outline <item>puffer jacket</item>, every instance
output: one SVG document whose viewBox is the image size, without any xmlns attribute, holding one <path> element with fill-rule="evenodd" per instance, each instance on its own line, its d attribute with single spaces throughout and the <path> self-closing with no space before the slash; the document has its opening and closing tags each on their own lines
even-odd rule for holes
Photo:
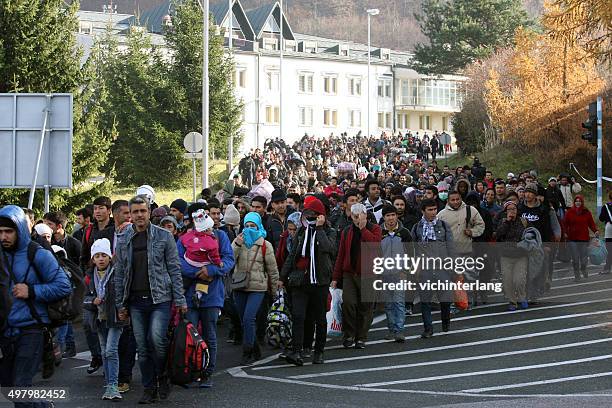
<svg viewBox="0 0 612 408">
<path fill-rule="evenodd" d="M 319 286 L 328 286 L 330 283 L 335 261 L 337 248 L 336 241 L 336 231 L 326 225 L 316 229 L 315 238 L 315 269 L 317 284 Z M 308 271 L 296 268 L 296 262 L 300 256 L 303 247 L 306 234 L 306 228 L 300 227 L 294 240 L 290 251 L 285 261 L 280 274 L 280 278 L 287 286 L 291 287 L 300 286 L 309 283 L 307 273 Z"/>
<path fill-rule="evenodd" d="M 53 254 L 46 250 L 37 249 L 33 263 L 37 267 L 38 274 L 27 260 L 27 249 L 31 239 L 25 214 L 21 208 L 9 204 L 0 210 L 0 218 L 10 219 L 17 227 L 17 244 L 14 251 L 4 250 L 0 253 L 4 267 L 0 269 L 0 273 L 8 273 L 12 270 L 16 283 L 25 283 L 29 286 L 30 298 L 41 321 L 45 324 L 49 323 L 47 304 L 58 300 L 69 295 L 72 289 L 69 278 L 59 265 Z M 25 327 L 40 324 L 32 315 L 26 300 L 13 298 L 10 294 L 12 298 L 12 305 L 8 316 L 7 327 L 4 333 L 8 336 L 18 334 L 18 329 Z M 8 290 L 11 295 L 14 282 L 10 280 Z"/>
<path fill-rule="evenodd" d="M 279 274 L 273 247 L 271 243 L 260 237 L 252 246 L 251 248 L 247 248 L 245 244 L 239 245 L 235 239 L 232 244 L 232 248 L 234 252 L 235 268 L 233 277 L 235 281 L 239 281 L 243 279 L 246 274 L 250 275 L 248 279 L 248 286 L 240 290 L 248 292 L 264 292 L 268 291 L 268 282 L 270 282 L 271 288 L 275 288 L 279 279 Z M 265 259 L 261 249 L 264 244 L 266 247 Z M 248 270 L 255 256 L 251 271 Z"/>
<path fill-rule="evenodd" d="M 148 271 L 152 301 L 157 304 L 173 300 L 177 307 L 185 306 L 186 302 L 183 292 L 183 284 L 180 265 L 176 243 L 172 234 L 163 228 L 150 224 L 147 230 L 147 247 Z M 120 309 L 128 305 L 133 272 L 132 263 L 132 240 L 136 234 L 134 225 L 129 225 L 123 234 L 117 237 L 115 271 L 116 306 Z"/>
<path fill-rule="evenodd" d="M 472 253 L 472 243 L 473 239 L 483 234 L 485 230 L 485 224 L 482 218 L 476 208 L 471 207 L 469 224 L 466 226 L 467 208 L 466 204 L 463 201 L 458 209 L 454 209 L 447 203 L 445 209 L 438 214 L 438 218 L 446 223 L 451 229 L 456 252 L 458 254 Z M 465 229 L 471 229 L 472 233 L 472 237 L 467 236 L 463 233 Z"/>
</svg>

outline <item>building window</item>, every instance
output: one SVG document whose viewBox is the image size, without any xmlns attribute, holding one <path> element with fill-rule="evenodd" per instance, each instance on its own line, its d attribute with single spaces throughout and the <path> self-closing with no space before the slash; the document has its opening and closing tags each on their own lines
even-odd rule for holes
<svg viewBox="0 0 612 408">
<path fill-rule="evenodd" d="M 303 42 L 303 49 L 305 53 L 311 53 L 316 54 L 317 52 L 317 43 L 315 42 Z"/>
<path fill-rule="evenodd" d="M 300 93 L 313 93 L 313 77 L 314 77 L 313 73 L 299 73 L 298 76 L 298 88 Z"/>
<path fill-rule="evenodd" d="M 244 68 L 236 68 L 235 75 L 235 86 L 238 87 L 242 88 L 246 88 L 246 69 Z"/>
<path fill-rule="evenodd" d="M 267 71 L 266 74 L 266 78 L 267 90 L 270 91 L 278 91 L 279 89 L 279 82 L 280 78 L 279 73 L 278 71 Z"/>
<path fill-rule="evenodd" d="M 349 48 L 345 46 L 339 46 L 339 55 L 341 56 L 348 57 L 349 55 Z"/>
<path fill-rule="evenodd" d="M 378 80 L 378 96 L 384 98 L 390 98 L 391 96 L 391 81 L 387 80 Z"/>
<path fill-rule="evenodd" d="M 442 129 L 443 131 L 447 131 L 448 129 L 448 117 L 444 116 L 442 118 Z"/>
<path fill-rule="evenodd" d="M 349 78 L 349 95 L 354 96 L 360 96 L 361 94 L 362 82 L 361 78 L 357 78 L 353 77 L 354 78 Z"/>
<path fill-rule="evenodd" d="M 336 95 L 337 93 L 337 76 L 333 75 L 327 75 L 323 77 L 324 91 L 324 93 L 332 95 Z"/>
<path fill-rule="evenodd" d="M 265 109 L 266 109 L 266 124 L 271 125 L 278 125 L 280 122 L 280 108 L 277 106 L 272 106 L 268 105 Z"/>
<path fill-rule="evenodd" d="M 295 40 L 284 40 L 283 42 L 284 50 L 289 51 L 294 51 L 294 53 L 297 49 L 297 46 Z"/>
<path fill-rule="evenodd" d="M 419 118 L 419 128 L 422 129 L 427 130 L 431 130 L 431 116 L 427 115 L 420 115 Z"/>
<path fill-rule="evenodd" d="M 392 127 L 392 113 L 389 112 L 385 114 L 386 128 L 391 129 Z"/>
<path fill-rule="evenodd" d="M 93 30 L 93 27 L 92 22 L 88 21 L 80 21 L 79 24 L 79 32 L 80 34 L 91 35 Z"/>
<path fill-rule="evenodd" d="M 329 126 L 333 127 L 337 126 L 337 110 L 333 109 L 324 109 L 323 114 L 323 122 L 324 126 Z"/>
<path fill-rule="evenodd" d="M 278 39 L 274 38 L 264 38 L 263 41 L 263 48 L 267 50 L 278 50 Z"/>
<path fill-rule="evenodd" d="M 361 111 L 359 110 L 349 110 L 349 126 L 353 128 L 360 128 L 361 126 Z"/>
<path fill-rule="evenodd" d="M 313 124 L 313 108 L 311 107 L 299 107 L 299 125 L 302 126 L 312 126 Z"/>
<path fill-rule="evenodd" d="M 404 113 L 400 113 L 398 114 L 397 115 L 397 120 L 396 127 L 399 129 L 408 129 L 409 127 L 409 115 Z"/>
<path fill-rule="evenodd" d="M 380 128 L 384 128 L 385 126 L 385 116 L 384 112 L 379 112 L 378 115 L 378 127 Z"/>
</svg>

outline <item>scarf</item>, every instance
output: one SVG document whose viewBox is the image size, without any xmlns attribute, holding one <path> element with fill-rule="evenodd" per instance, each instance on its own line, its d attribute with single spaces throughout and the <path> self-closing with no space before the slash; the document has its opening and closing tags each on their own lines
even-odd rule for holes
<svg viewBox="0 0 612 408">
<path fill-rule="evenodd" d="M 315 265 L 315 244 L 316 228 L 314 224 L 309 224 L 305 229 L 304 243 L 302 248 L 301 255 L 304 258 L 309 258 L 309 276 L 311 284 L 317 284 Z"/>
<path fill-rule="evenodd" d="M 254 212 L 250 212 L 244 217 L 243 225 L 246 225 L 249 221 L 257 225 L 257 228 L 253 227 L 245 227 L 243 231 L 244 241 L 247 248 L 250 249 L 255 243 L 260 238 L 265 238 L 267 234 L 265 230 L 262 225 L 261 218 L 258 214 Z"/>
<path fill-rule="evenodd" d="M 426 220 L 426 219 L 423 215 L 422 221 L 423 219 L 423 223 L 422 240 L 425 242 L 432 241 L 436 241 L 436 237 L 435 230 L 434 228 L 437 222 L 437 218 L 430 222 Z"/>
<path fill-rule="evenodd" d="M 106 285 L 109 281 L 112 274 L 112 268 L 109 266 L 106 271 L 99 271 L 96 267 L 93 274 L 94 280 L 94 285 L 97 293 L 97 297 L 104 300 L 105 296 Z M 99 272 L 103 272 L 101 277 Z"/>
</svg>

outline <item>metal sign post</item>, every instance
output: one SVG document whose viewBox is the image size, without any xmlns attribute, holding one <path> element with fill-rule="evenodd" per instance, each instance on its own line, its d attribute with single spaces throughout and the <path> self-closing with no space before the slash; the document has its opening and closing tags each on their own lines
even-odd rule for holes
<svg viewBox="0 0 612 408">
<path fill-rule="evenodd" d="M 203 147 L 203 137 L 201 133 L 195 132 L 191 132 L 186 135 L 184 139 L 183 144 L 188 153 L 185 157 L 187 158 L 191 158 L 192 162 L 193 188 L 193 202 L 197 201 L 196 200 L 197 181 L 196 164 L 196 159 L 202 156 L 197 154 L 202 151 Z"/>
<path fill-rule="evenodd" d="M 602 103 L 602 97 L 598 95 L 597 100 L 597 214 L 601 213 L 601 209 L 603 204 L 603 166 L 602 162 L 603 148 L 603 139 L 602 124 L 603 120 Z"/>
<path fill-rule="evenodd" d="M 43 111 L 43 122 L 37 156 L 35 168 L 29 197 L 28 206 L 29 209 L 32 209 L 40 165 L 45 137 L 47 125 L 50 113 L 50 104 L 51 96 L 47 94 L 46 101 L 46 105 Z M 45 196 L 47 199 L 47 187 L 45 184 Z M 45 205 L 45 209 L 47 212 L 48 205 Z"/>
</svg>

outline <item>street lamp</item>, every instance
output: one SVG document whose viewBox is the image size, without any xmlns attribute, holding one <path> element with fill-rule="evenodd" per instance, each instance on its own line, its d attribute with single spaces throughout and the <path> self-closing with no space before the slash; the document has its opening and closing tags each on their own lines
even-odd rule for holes
<svg viewBox="0 0 612 408">
<path fill-rule="evenodd" d="M 377 9 L 367 9 L 366 11 L 368 15 L 367 19 L 367 23 L 368 33 L 367 32 L 368 40 L 368 51 L 367 86 L 367 137 L 370 137 L 370 120 L 371 116 L 370 109 L 370 99 L 371 95 L 370 80 L 370 75 L 371 53 L 371 17 L 379 14 L 381 10 Z"/>
<path fill-rule="evenodd" d="M 200 6 L 203 12 L 203 56 L 202 60 L 203 64 L 202 69 L 202 134 L 203 138 L 202 161 L 202 187 L 203 189 L 208 187 L 208 169 L 209 147 L 209 77 L 208 73 L 209 57 L 209 19 L 210 13 L 209 0 L 198 0 Z"/>
</svg>

